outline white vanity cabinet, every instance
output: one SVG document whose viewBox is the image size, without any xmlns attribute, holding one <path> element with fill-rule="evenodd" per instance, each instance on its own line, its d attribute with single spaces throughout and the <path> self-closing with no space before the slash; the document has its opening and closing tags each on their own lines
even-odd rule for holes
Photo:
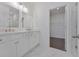
<svg viewBox="0 0 79 59">
<path fill-rule="evenodd" d="M 40 37 L 39 33 L 40 35 L 39 31 L 33 31 L 29 33 L 30 35 L 30 39 L 29 37 L 30 43 L 30 47 L 32 48 L 38 44 L 39 42 L 39 37 Z"/>
<path fill-rule="evenodd" d="M 23 36 L 19 36 L 22 38 L 19 38 L 19 41 L 17 45 L 17 55 L 19 56 L 23 56 L 25 53 L 26 55 L 28 51 L 29 53 L 30 49 L 31 51 L 33 47 L 34 48 L 39 42 L 39 36 L 40 32 L 38 31 L 30 31 L 32 32 L 28 32 L 21 35 Z"/>
<path fill-rule="evenodd" d="M 30 49 L 31 51 L 33 47 L 34 48 L 39 42 L 39 31 L 32 31 L 30 32 L 16 33 L 10 33 L 6 35 L 7 34 L 5 34 L 1 36 L 0 34 L 0 57 L 20 57 L 24 55 L 25 53 L 26 55 L 28 51 L 29 53 Z"/>
<path fill-rule="evenodd" d="M 22 35 L 19 39 L 19 41 L 17 45 L 17 56 L 22 56 L 29 51 L 29 47 L 30 43 L 29 42 L 28 33 L 26 33 L 22 34 Z"/>
<path fill-rule="evenodd" d="M 34 45 L 37 45 L 39 42 L 40 36 L 40 32 L 38 31 L 34 31 L 32 36 L 34 41 L 33 42 Z"/>
<path fill-rule="evenodd" d="M 13 57 L 17 56 L 16 53 L 16 42 L 18 41 L 10 41 L 8 42 L 4 42 L 0 43 L 0 57 Z M 0 42 L 1 42 L 1 41 L 0 40 Z"/>
</svg>

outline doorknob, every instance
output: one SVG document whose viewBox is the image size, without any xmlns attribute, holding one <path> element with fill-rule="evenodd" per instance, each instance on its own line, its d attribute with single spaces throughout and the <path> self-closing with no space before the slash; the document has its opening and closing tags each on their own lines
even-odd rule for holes
<svg viewBox="0 0 79 59">
<path fill-rule="evenodd" d="M 72 36 L 72 38 L 79 38 L 79 36 Z"/>
</svg>

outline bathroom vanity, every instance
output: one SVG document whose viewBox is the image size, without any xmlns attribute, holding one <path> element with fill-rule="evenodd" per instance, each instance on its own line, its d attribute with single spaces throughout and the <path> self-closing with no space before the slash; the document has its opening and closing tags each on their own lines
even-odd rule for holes
<svg viewBox="0 0 79 59">
<path fill-rule="evenodd" d="M 0 57 L 17 57 L 15 56 L 19 57 L 24 56 L 22 55 L 27 54 L 31 49 L 32 51 L 32 47 L 33 48 L 37 45 L 39 44 L 39 36 L 40 32 L 38 31 L 29 31 L 31 32 L 27 31 L 25 32 L 11 33 L 3 34 L 1 35 L 0 33 Z"/>
<path fill-rule="evenodd" d="M 37 45 L 39 44 L 39 39 L 40 31 L 38 30 L 33 30 L 32 23 L 31 19 L 32 21 L 32 14 L 31 17 L 29 13 L 26 12 L 28 11 L 26 7 L 24 5 L 20 5 L 20 3 L 18 3 L 12 2 L 14 3 L 10 2 L 5 2 L 7 3 L 1 3 L 0 6 L 0 57 L 17 57 L 15 56 L 19 57 L 23 56 L 23 55 L 28 53 L 33 48 Z M 26 20 L 31 20 L 29 22 Z"/>
</svg>

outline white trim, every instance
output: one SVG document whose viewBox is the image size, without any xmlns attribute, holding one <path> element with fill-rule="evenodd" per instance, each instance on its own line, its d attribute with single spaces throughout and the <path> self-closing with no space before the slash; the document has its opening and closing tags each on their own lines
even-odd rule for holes
<svg viewBox="0 0 79 59">
<path fill-rule="evenodd" d="M 70 49 L 70 22 L 69 24 L 70 20 L 70 15 L 69 4 L 67 4 L 66 7 L 65 12 L 65 16 L 66 28 L 66 49 L 68 54 L 71 54 Z"/>
</svg>

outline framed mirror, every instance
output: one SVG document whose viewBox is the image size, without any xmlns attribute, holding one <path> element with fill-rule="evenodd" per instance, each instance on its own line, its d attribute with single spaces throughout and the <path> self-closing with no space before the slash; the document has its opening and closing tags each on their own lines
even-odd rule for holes
<svg viewBox="0 0 79 59">
<path fill-rule="evenodd" d="M 27 17 L 27 12 L 28 12 L 26 7 L 23 5 L 19 5 L 19 3 L 17 3 L 18 7 L 15 6 L 15 3 L 12 4 L 11 2 L 10 5 L 7 1 L 6 3 L 0 3 L 0 32 L 13 32 L 17 30 L 19 31 L 20 30 L 25 28 L 27 26 L 25 26 L 27 21 L 25 20 L 29 19 Z M 28 24 L 28 26 L 29 26 L 29 25 Z"/>
</svg>

